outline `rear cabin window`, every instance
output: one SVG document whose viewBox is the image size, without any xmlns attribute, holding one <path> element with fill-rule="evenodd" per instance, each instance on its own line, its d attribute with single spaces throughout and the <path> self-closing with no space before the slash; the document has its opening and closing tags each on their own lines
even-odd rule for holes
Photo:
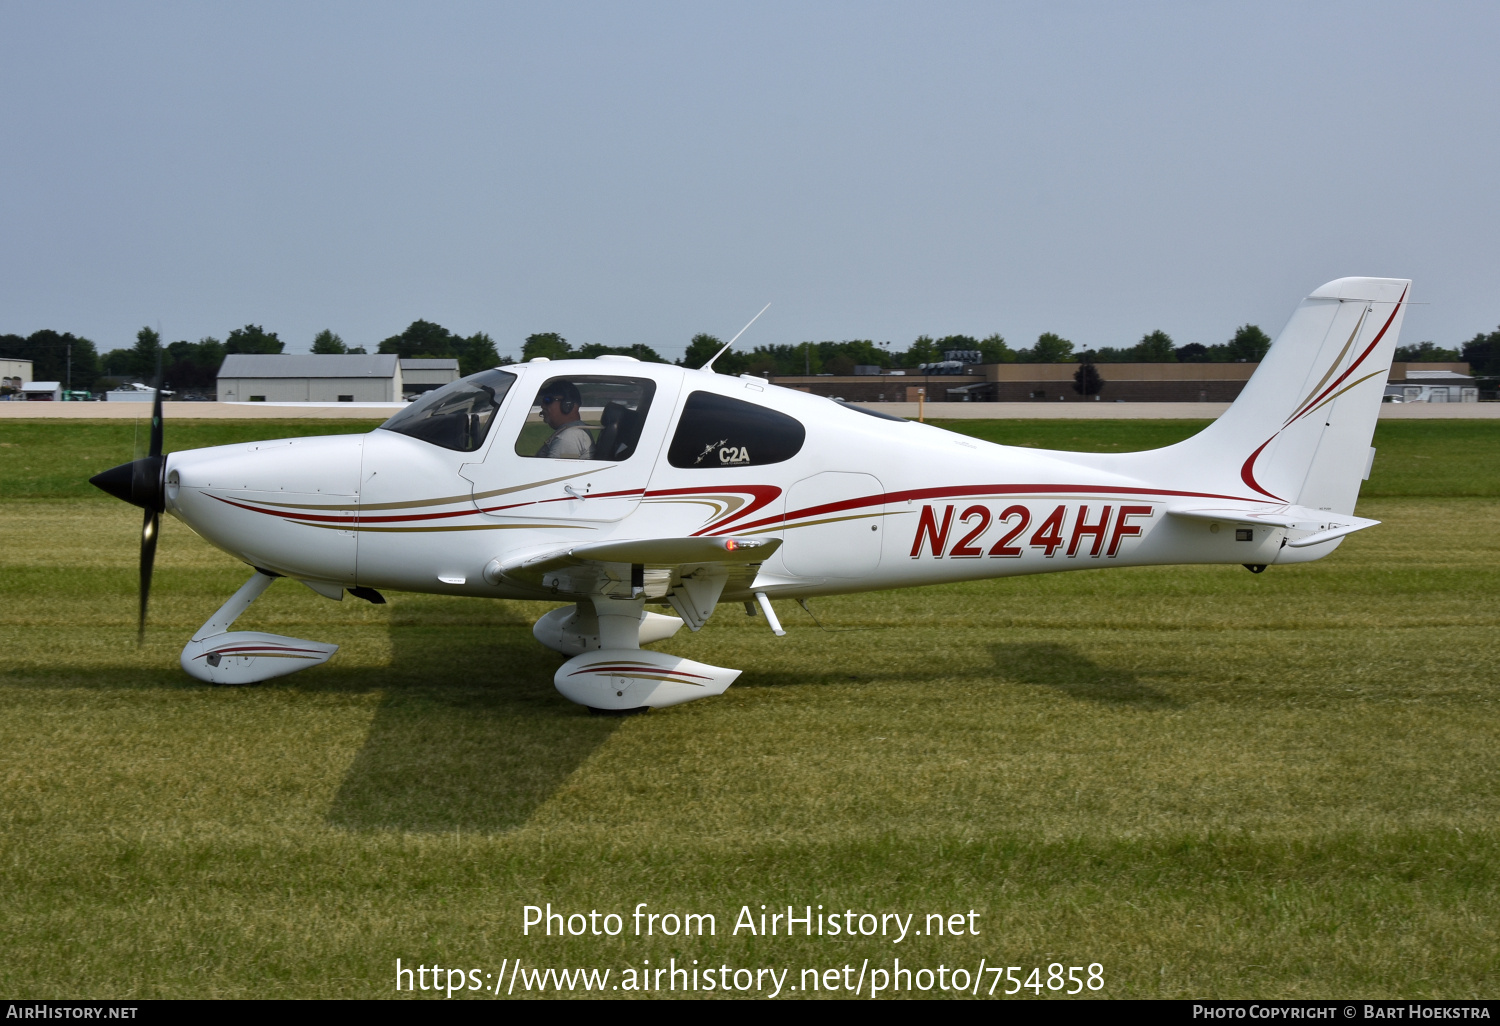
<svg viewBox="0 0 1500 1026">
<path fill-rule="evenodd" d="M 800 422 L 789 416 L 755 404 L 710 392 L 696 391 L 689 396 L 668 452 L 668 461 L 674 467 L 688 469 L 757 466 L 777 463 L 790 459 L 800 451 L 805 439 L 805 429 Z"/>
<path fill-rule="evenodd" d="M 579 459 L 616 462 L 627 460 L 636 451 L 656 386 L 650 379 L 606 376 L 574 375 L 548 379 L 537 392 L 514 447 L 518 456 L 548 459 Z"/>
<path fill-rule="evenodd" d="M 459 380 L 429 392 L 381 425 L 382 429 L 404 434 L 454 451 L 473 452 L 480 448 L 509 389 L 516 381 L 516 375 L 498 370 L 489 370 Z"/>
</svg>

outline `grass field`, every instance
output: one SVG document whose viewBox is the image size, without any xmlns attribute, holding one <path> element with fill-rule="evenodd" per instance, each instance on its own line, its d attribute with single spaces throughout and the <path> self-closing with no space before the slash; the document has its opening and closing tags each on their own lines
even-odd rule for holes
<svg viewBox="0 0 1500 1026">
<path fill-rule="evenodd" d="M 498 972 L 503 958 L 546 967 L 638 968 L 680 962 L 793 970 L 902 964 L 906 967 L 1104 965 L 1104 997 L 1493 997 L 1500 989 L 1500 719 L 1494 664 L 1500 613 L 1500 429 L 1485 422 L 1383 422 L 1360 514 L 1383 520 L 1319 563 L 1252 575 L 1235 566 L 1085 572 L 823 600 L 813 604 L 828 634 L 788 602 L 782 640 L 726 605 L 704 630 L 660 647 L 746 672 L 723 697 L 623 720 L 591 718 L 551 688 L 557 658 L 529 636 L 543 606 L 398 595 L 386 607 L 331 602 L 280 581 L 239 624 L 341 644 L 330 665 L 254 688 L 208 688 L 175 666 L 184 640 L 246 575 L 172 519 L 165 523 L 146 645 L 133 644 L 137 513 L 81 482 L 133 454 L 129 423 L 0 423 L 6 485 L 0 512 L 0 994 L 9 997 L 393 996 L 396 961 Z M 731 936 L 741 905 L 908 913 L 978 911 L 979 936 L 884 938 Z M 1142 448 L 1186 437 L 1193 422 L 966 422 L 952 427 L 998 441 L 1079 449 Z M 621 937 L 522 937 L 522 905 L 549 903 L 559 910 L 626 914 Z M 331 429 L 322 424 L 216 422 L 169 425 L 169 449 Z M 628 913 L 641 901 L 657 912 L 714 912 L 716 937 L 631 937 Z"/>
</svg>

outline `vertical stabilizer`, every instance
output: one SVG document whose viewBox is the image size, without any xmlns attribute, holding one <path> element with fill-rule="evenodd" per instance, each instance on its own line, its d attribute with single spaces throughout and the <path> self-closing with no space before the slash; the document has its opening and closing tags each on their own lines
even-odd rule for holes
<svg viewBox="0 0 1500 1026">
<path fill-rule="evenodd" d="M 1184 442 L 1146 455 L 1162 472 L 1191 475 L 1200 488 L 1211 481 L 1224 492 L 1344 514 L 1351 514 L 1369 464 L 1369 448 L 1408 298 L 1410 280 L 1378 278 L 1342 278 L 1318 288 L 1300 304 L 1231 408 L 1209 428 Z"/>
</svg>

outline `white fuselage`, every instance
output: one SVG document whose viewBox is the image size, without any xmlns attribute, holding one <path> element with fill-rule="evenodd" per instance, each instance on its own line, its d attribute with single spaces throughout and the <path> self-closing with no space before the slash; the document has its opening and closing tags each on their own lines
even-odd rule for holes
<svg viewBox="0 0 1500 1026">
<path fill-rule="evenodd" d="M 1281 547 L 1287 532 L 1276 526 L 1243 529 L 1165 516 L 1171 505 L 1275 505 L 1249 488 L 1203 484 L 1202 476 L 1161 462 L 1000 446 L 921 424 L 870 416 L 832 401 L 751 379 L 624 361 L 566 361 L 506 367 L 517 377 L 479 449 L 461 452 L 392 431 L 273 441 L 172 453 L 167 464 L 167 511 L 237 559 L 277 574 L 335 586 L 511 598 L 554 598 L 548 590 L 485 581 L 485 565 L 581 542 L 696 536 L 775 537 L 783 544 L 761 567 L 752 589 L 771 595 L 803 596 L 1085 568 L 1168 563 L 1268 563 L 1318 558 L 1338 541 L 1295 551 Z M 654 382 L 657 388 L 633 455 L 622 461 L 534 459 L 515 450 L 540 382 L 567 373 L 596 376 L 617 373 Z M 748 446 L 720 447 L 697 466 L 673 466 L 666 454 L 688 395 L 704 391 L 770 409 L 799 421 L 807 434 L 795 456 L 756 466 Z M 751 590 L 740 588 L 722 599 L 743 600 Z"/>
</svg>

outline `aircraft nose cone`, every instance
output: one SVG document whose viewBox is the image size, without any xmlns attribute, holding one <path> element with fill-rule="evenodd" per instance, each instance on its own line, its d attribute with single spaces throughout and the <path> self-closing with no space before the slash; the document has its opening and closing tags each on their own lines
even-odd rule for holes
<svg viewBox="0 0 1500 1026">
<path fill-rule="evenodd" d="M 164 512 L 163 470 L 165 463 L 165 456 L 153 456 L 144 458 L 109 469 L 91 478 L 90 483 L 111 495 L 124 501 L 158 513 Z"/>
</svg>

